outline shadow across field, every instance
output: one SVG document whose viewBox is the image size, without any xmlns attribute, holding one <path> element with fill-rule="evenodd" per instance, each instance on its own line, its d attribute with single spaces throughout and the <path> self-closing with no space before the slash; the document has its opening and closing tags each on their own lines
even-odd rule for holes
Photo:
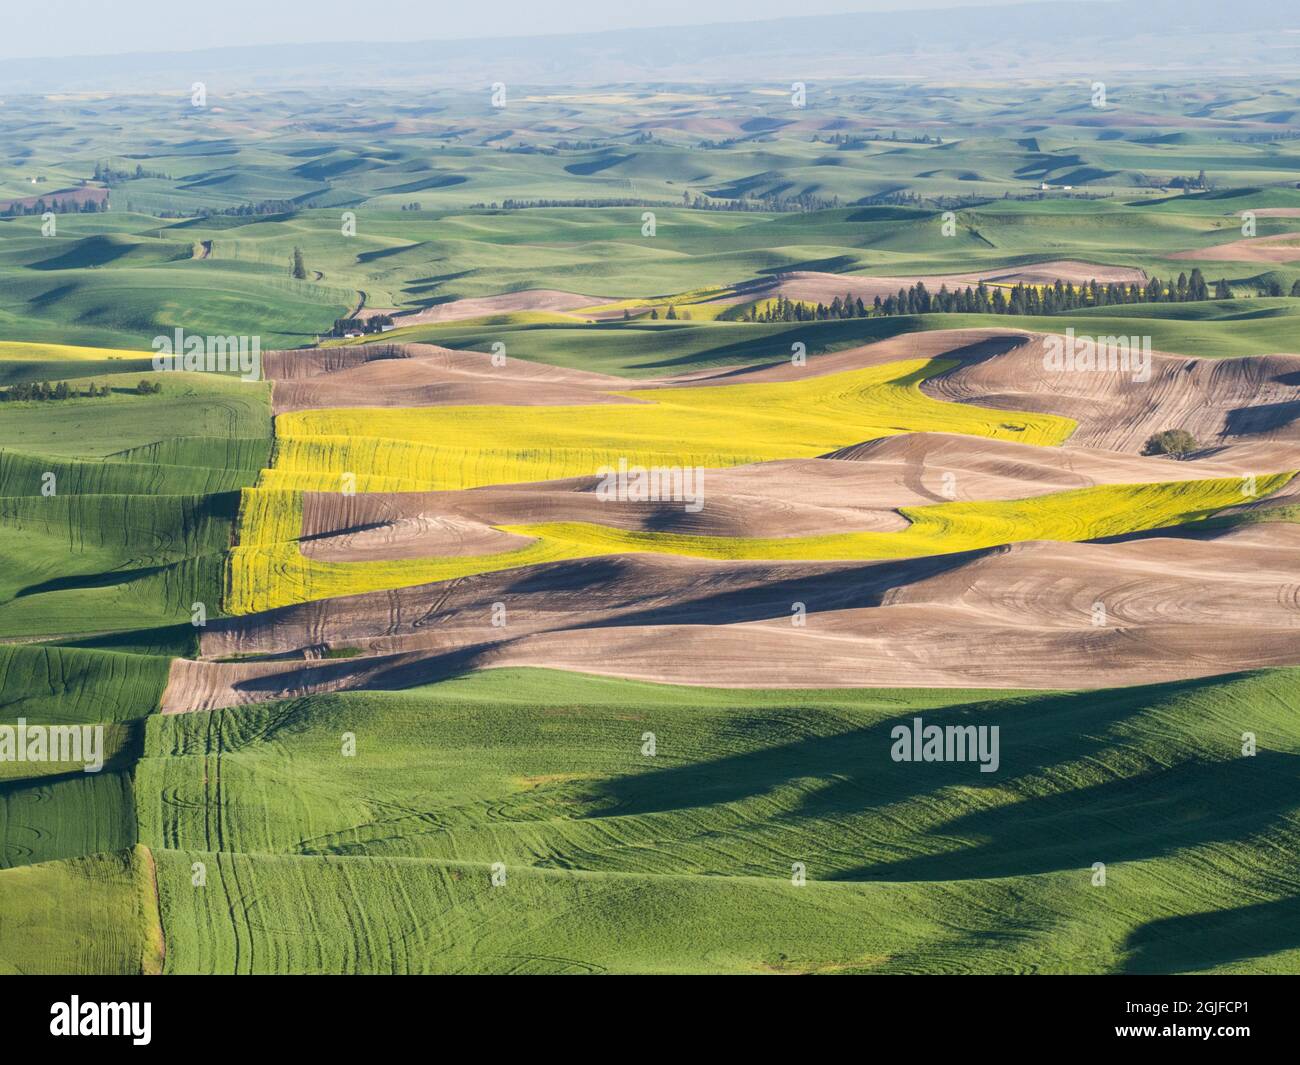
<svg viewBox="0 0 1300 1065">
<path fill-rule="evenodd" d="M 1119 863 L 1163 856 L 1183 848 L 1253 838 L 1291 817 L 1300 806 L 1300 755 L 1263 750 L 1252 758 L 1212 758 L 1188 742 L 1171 751 L 1165 734 L 1160 759 L 1148 753 L 1171 705 L 1230 679 L 1222 677 L 1097 693 L 1051 693 L 983 701 L 892 716 L 872 726 L 826 735 L 809 735 L 723 758 L 661 768 L 618 778 L 598 787 L 600 816 L 646 815 L 740 803 L 796 789 L 799 798 L 776 818 L 794 825 L 867 820 L 862 862 L 819 872 L 820 879 L 881 882 L 997 878 L 1090 868 L 1093 862 Z M 892 730 L 920 718 L 925 724 L 999 727 L 998 770 L 983 774 L 976 762 L 896 762 L 891 758 Z M 731 741 L 742 743 L 750 733 L 756 744 L 772 734 L 771 717 L 746 714 L 731 721 Z M 795 693 L 783 726 L 796 733 L 802 728 Z M 900 834 L 899 821 L 915 822 L 916 828 Z"/>
<path fill-rule="evenodd" d="M 1191 971 L 1243 961 L 1281 951 L 1300 949 L 1300 895 L 1272 901 L 1247 905 L 1228 910 L 1197 913 L 1148 922 L 1136 929 L 1126 942 L 1129 954 L 1124 966 L 1124 972 L 1139 974 Z"/>
<path fill-rule="evenodd" d="M 985 555 L 1003 550 L 997 548 L 890 562 L 859 565 L 827 564 L 824 572 L 817 573 L 811 564 L 787 580 L 774 579 L 770 572 L 757 573 L 752 584 L 643 609 L 564 626 L 568 630 L 655 625 L 724 625 L 775 619 L 789 619 L 792 602 L 804 602 L 809 614 L 883 606 L 890 591 L 958 570 Z M 545 591 L 531 585 L 532 577 L 525 577 L 508 589 L 514 593 Z M 572 579 L 555 573 L 557 590 L 572 589 Z M 616 562 L 609 562 L 609 577 L 616 578 L 621 571 Z M 538 575 L 544 581 L 549 575 Z"/>
</svg>

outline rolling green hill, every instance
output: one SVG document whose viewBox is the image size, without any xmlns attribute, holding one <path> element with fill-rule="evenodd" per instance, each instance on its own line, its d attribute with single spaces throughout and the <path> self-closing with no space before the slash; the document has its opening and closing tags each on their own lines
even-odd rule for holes
<svg viewBox="0 0 1300 1065">
<path fill-rule="evenodd" d="M 1300 677 L 1282 670 L 1089 694 L 892 691 L 755 692 L 676 688 L 525 671 L 494 672 L 401 693 L 356 693 L 150 720 L 135 785 L 140 837 L 156 859 L 169 971 L 557 972 L 1288 971 L 1300 950 L 1295 871 L 1285 857 L 1296 844 L 1295 760 L 1300 752 Z M 975 765 L 893 762 L 890 729 L 918 715 L 928 722 L 999 726 L 1000 773 L 984 777 Z M 255 908 L 232 915 L 229 893 L 257 899 Z M 1242 757 L 1241 732 L 1257 734 L 1259 753 Z M 312 934 L 293 919 L 312 898 Z M 41 874 L 81 875 L 69 860 Z M 1105 886 L 1094 886 L 1093 862 L 1106 863 Z M 655 733 L 655 756 L 642 755 L 645 732 Z M 355 756 L 342 755 L 344 733 L 356 737 Z M 806 885 L 792 883 L 793 864 L 804 863 Z"/>
<path fill-rule="evenodd" d="M 421 342 L 636 378 L 787 361 L 795 343 L 818 356 L 909 333 L 970 327 L 1149 336 L 1155 349 L 1193 358 L 1300 352 L 1300 87 L 1248 79 L 1126 79 L 1108 109 L 1089 106 L 1085 84 L 998 85 L 991 74 L 972 86 L 864 74 L 813 84 L 807 108 L 767 84 L 514 87 L 508 108 L 489 108 L 479 87 L 246 91 L 200 110 L 176 94 L 10 94 L 0 111 L 0 203 L 86 185 L 108 194 L 106 211 L 0 214 L 0 744 L 18 724 L 102 728 L 104 767 L 0 759 L 0 973 L 1297 973 L 1300 965 L 1300 666 L 1089 692 L 939 688 L 771 690 L 670 686 L 535 669 L 492 669 L 406 690 L 303 695 L 206 712 L 160 713 L 170 679 L 197 666 L 203 617 L 216 618 L 239 528 L 241 495 L 268 471 L 334 484 L 331 454 L 414 461 L 407 487 L 449 483 L 457 418 L 535 426 L 511 451 L 540 464 L 547 447 L 535 409 L 495 406 L 283 413 L 277 447 L 269 383 L 152 369 L 157 335 L 256 336 L 263 351 L 313 348 L 339 319 L 375 309 L 399 314 L 397 329 L 362 342 Z M 1204 276 L 1228 283 L 1233 298 L 1102 306 L 1048 315 L 918 314 L 767 324 L 740 320 L 776 277 L 799 270 L 846 277 L 980 276 L 1062 259 L 1171 278 L 1199 263 L 1179 256 L 1221 244 Z M 808 560 L 820 534 L 744 536 L 745 504 L 732 536 L 563 521 L 595 583 L 610 553 L 649 546 L 679 557 Z M 416 536 L 420 554 L 379 559 L 387 590 L 442 571 L 444 534 L 473 554 L 473 521 L 406 499 L 332 540 Z M 967 762 L 894 761 L 895 729 L 925 723 L 998 731 L 998 772 Z M 400 314 L 533 289 L 561 290 L 609 307 L 607 321 L 529 309 L 403 326 Z M 884 395 L 872 431 L 968 432 L 981 409 L 927 399 L 924 423 Z M 749 418 L 704 408 L 659 437 L 730 456 Z M 1081 538 L 1136 526 L 1101 522 L 1086 501 L 1128 498 L 1106 486 L 1047 497 Z M 216 670 L 292 654 L 313 670 L 360 652 L 314 636 L 296 651 L 237 648 Z M 808 393 L 780 422 L 801 456 L 818 453 L 809 426 L 845 397 Z M 998 415 L 988 479 L 1066 477 L 1002 460 L 1036 411 L 1009 425 Z M 632 448 L 655 435 L 622 407 L 599 406 L 600 446 Z M 297 498 L 267 566 L 268 585 L 302 562 Z M 927 554 L 1025 539 L 1003 531 L 966 543 L 936 518 Z M 460 620 L 440 600 L 416 626 L 437 651 Z M 1295 507 L 1238 511 L 1197 531 L 1296 517 Z M 243 675 L 231 688 L 242 698 L 317 690 Z M 902 529 L 923 507 L 841 502 Z M 1242 501 L 1236 478 L 1172 489 Z M 554 462 L 579 451 L 582 417 L 569 415 Z M 42 382 L 69 382 L 73 398 L 22 399 Z M 337 427 L 294 451 L 293 425 Z M 934 507 L 996 516 L 1001 499 Z M 636 317 L 677 301 L 690 320 Z M 827 500 L 825 485 L 799 502 L 800 522 Z M 505 578 L 530 591 L 548 579 L 522 569 Z M 967 625 L 978 605 L 960 603 L 950 624 Z M 1289 610 L 1294 587 L 1264 592 Z M 899 462 L 909 493 L 923 473 Z M 426 436 L 448 451 L 407 451 Z M 752 302 L 699 304 L 705 293 Z M 1256 211 L 1255 246 L 1241 226 Z"/>
</svg>

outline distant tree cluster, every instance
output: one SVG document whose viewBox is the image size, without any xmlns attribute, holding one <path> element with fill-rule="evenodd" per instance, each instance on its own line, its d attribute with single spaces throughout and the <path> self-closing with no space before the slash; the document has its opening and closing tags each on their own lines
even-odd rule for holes
<svg viewBox="0 0 1300 1065">
<path fill-rule="evenodd" d="M 202 207 L 192 211 L 166 210 L 155 213 L 158 218 L 203 218 L 217 216 L 241 217 L 271 215 L 294 215 L 305 209 L 311 209 L 317 206 L 315 202 L 300 203 L 293 200 L 273 199 L 218 209 Z M 131 209 L 129 202 L 127 210 Z"/>
<path fill-rule="evenodd" d="M 1041 286 L 1018 284 L 1008 289 L 983 285 L 950 291 L 945 286 L 931 295 L 920 281 L 911 290 L 900 289 L 898 295 L 875 301 L 874 312 L 887 315 L 941 312 L 974 313 L 1004 313 L 1014 315 L 1049 315 L 1083 308 L 1146 303 L 1167 303 L 1203 301 L 1213 297 L 1198 267 L 1190 276 L 1183 273 L 1169 283 L 1153 276 L 1146 284 L 1100 283 L 1095 279 L 1079 286 L 1057 279 L 1053 284 Z M 1215 285 L 1213 299 L 1231 299 L 1231 289 L 1222 278 Z"/>
<path fill-rule="evenodd" d="M 918 135 L 907 138 L 899 138 L 895 130 L 888 138 L 879 135 L 861 134 L 834 134 L 824 139 L 815 133 L 811 138 L 812 143 L 822 142 L 833 145 L 845 150 L 853 150 L 865 148 L 868 143 L 883 141 L 922 144 L 943 144 L 942 138 L 928 134 Z"/>
<path fill-rule="evenodd" d="M 724 150 L 740 144 L 751 144 L 756 136 L 752 134 L 746 136 L 727 138 L 719 140 L 709 139 L 704 139 L 697 142 L 696 147 L 703 150 Z"/>
<path fill-rule="evenodd" d="M 394 325 L 394 321 L 391 316 L 384 314 L 379 314 L 366 319 L 353 317 L 341 318 L 335 320 L 329 336 L 340 337 L 352 332 L 357 332 L 367 334 L 379 333 L 386 327 Z"/>
<path fill-rule="evenodd" d="M 1182 458 L 1198 449 L 1199 445 L 1196 439 L 1189 431 L 1182 429 L 1163 430 L 1151 436 L 1144 444 L 1142 455 L 1166 455 L 1176 458 Z"/>
<path fill-rule="evenodd" d="M 470 209 L 489 210 L 516 210 L 536 208 L 599 208 L 622 207 L 664 208 L 680 207 L 700 211 L 787 213 L 811 211 L 841 207 L 839 197 L 823 198 L 806 193 L 785 197 L 755 197 L 744 195 L 738 198 L 710 198 L 686 191 L 680 203 L 629 197 L 616 198 L 524 199 L 508 199 L 498 202 L 472 204 Z"/>
<path fill-rule="evenodd" d="M 482 202 L 472 204 L 470 209 L 505 210 L 514 210 L 536 208 L 601 207 L 636 207 L 667 208 L 677 205 L 666 201 L 641 199 L 640 198 L 582 198 L 560 199 L 535 199 L 529 200 L 509 198 L 499 202 L 486 203 Z"/>
<path fill-rule="evenodd" d="M 32 202 L 16 201 L 0 203 L 0 215 L 17 217 L 26 216 L 39 216 L 51 211 L 57 214 L 98 213 L 109 211 L 107 197 L 103 201 L 94 198 L 74 199 L 61 199 L 53 196 L 49 201 L 42 197 Z"/>
<path fill-rule="evenodd" d="M 1276 132 L 1256 133 L 1218 138 L 1233 143 L 1270 143 L 1296 139 L 1300 139 L 1300 131 L 1292 132 Z"/>
<path fill-rule="evenodd" d="M 871 312 L 861 299 L 855 299 L 847 293 L 844 298 L 835 297 L 829 306 L 819 302 L 815 307 L 804 301 L 793 301 L 783 296 L 778 297 L 762 308 L 750 307 L 745 314 L 743 321 L 761 323 L 807 321 L 816 321 L 870 317 Z"/>
<path fill-rule="evenodd" d="M 171 180 L 171 175 L 160 171 L 147 170 L 140 163 L 133 169 L 116 169 L 105 163 L 96 162 L 93 179 L 111 187 L 128 181 L 153 178 Z"/>
<path fill-rule="evenodd" d="M 841 204 L 838 196 L 822 197 L 806 192 L 790 196 L 771 196 L 761 197 L 743 193 L 737 199 L 709 199 L 698 195 L 692 198 L 689 193 L 683 193 L 684 205 L 696 210 L 717 211 L 749 211 L 777 213 L 806 212 L 838 208 Z"/>
<path fill-rule="evenodd" d="M 1215 283 L 1213 298 L 1199 268 L 1168 282 L 1152 277 L 1146 285 L 1114 283 L 1103 284 L 1094 279 L 1078 286 L 1058 279 L 1052 284 L 1041 286 L 1018 284 L 1008 289 L 983 283 L 949 290 L 945 284 L 932 294 L 922 281 L 883 299 L 877 295 L 870 307 L 850 294 L 835 298 L 828 306 L 778 297 L 764 307 L 751 307 L 743 320 L 762 323 L 829 320 L 927 313 L 963 313 L 1029 315 L 1049 315 L 1083 308 L 1143 303 L 1185 302 L 1231 298 L 1231 291 L 1225 279 Z"/>
<path fill-rule="evenodd" d="M 1065 198 L 1088 201 L 1114 198 L 1116 193 L 1112 190 L 1105 192 L 1090 192 L 1077 189 L 1068 191 L 1058 190 L 1035 190 L 1029 193 L 1013 195 L 1009 190 L 1004 193 L 1002 199 L 1013 201 L 1040 201 L 1050 198 Z"/>
<path fill-rule="evenodd" d="M 415 201 L 402 205 L 400 209 L 402 211 L 412 211 L 417 212 L 423 210 L 422 203 L 418 201 Z"/>
<path fill-rule="evenodd" d="M 97 385 L 93 382 L 89 383 L 84 391 L 74 389 L 67 381 L 60 381 L 53 385 L 47 381 L 41 382 L 21 382 L 0 391 L 0 399 L 13 402 L 36 401 L 53 401 L 79 397 L 84 398 L 99 398 L 106 397 L 111 393 L 108 384 Z"/>
<path fill-rule="evenodd" d="M 1207 191 L 1212 188 L 1205 171 L 1201 169 L 1195 178 L 1176 176 L 1169 180 L 1165 187 L 1182 189 L 1186 192 Z"/>
<path fill-rule="evenodd" d="M 852 206 L 876 206 L 880 205 L 901 206 L 912 206 L 919 207 L 925 204 L 925 199 L 919 195 L 908 190 L 897 190 L 886 193 L 882 193 L 855 200 Z"/>
</svg>

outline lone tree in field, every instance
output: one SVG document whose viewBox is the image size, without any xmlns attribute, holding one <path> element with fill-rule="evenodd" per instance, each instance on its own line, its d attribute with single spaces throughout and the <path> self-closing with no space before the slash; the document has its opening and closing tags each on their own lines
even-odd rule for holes
<svg viewBox="0 0 1300 1065">
<path fill-rule="evenodd" d="M 1143 455 L 1167 455 L 1179 459 L 1196 450 L 1200 445 L 1191 433 L 1183 429 L 1170 429 L 1155 434 L 1146 441 L 1143 450 Z"/>
<path fill-rule="evenodd" d="M 307 271 L 305 266 L 303 254 L 300 248 L 295 247 L 293 251 L 292 270 L 291 272 L 294 279 L 303 280 L 307 279 Z"/>
</svg>

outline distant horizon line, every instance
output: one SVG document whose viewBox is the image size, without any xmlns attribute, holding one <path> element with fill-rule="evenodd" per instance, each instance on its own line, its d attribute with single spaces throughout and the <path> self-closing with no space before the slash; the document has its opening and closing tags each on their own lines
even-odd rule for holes
<svg viewBox="0 0 1300 1065">
<path fill-rule="evenodd" d="M 868 17 L 895 14 L 915 15 L 936 12 L 960 10 L 966 12 L 994 9 L 1056 6 L 1062 0 L 992 0 L 982 3 L 966 3 L 924 0 L 925 7 L 913 7 L 906 3 L 893 7 L 870 11 L 851 11 L 825 14 L 791 15 L 743 20 L 735 19 L 693 23 L 669 23 L 594 29 L 575 29 L 517 34 L 476 34 L 442 37 L 421 37 L 417 39 L 376 38 L 345 38 L 216 45 L 205 47 L 166 49 L 168 53 L 179 56 L 223 52 L 350 45 L 391 45 L 404 47 L 454 42 L 509 42 L 629 34 L 645 31 L 696 30 L 736 25 L 752 25 Z M 9 57 L 0 55 L 0 63 L 29 64 L 52 61 L 97 60 L 156 55 L 160 50 L 136 50 Z M 1123 0 L 1064 0 L 1065 3 L 1118 4 Z"/>
</svg>

